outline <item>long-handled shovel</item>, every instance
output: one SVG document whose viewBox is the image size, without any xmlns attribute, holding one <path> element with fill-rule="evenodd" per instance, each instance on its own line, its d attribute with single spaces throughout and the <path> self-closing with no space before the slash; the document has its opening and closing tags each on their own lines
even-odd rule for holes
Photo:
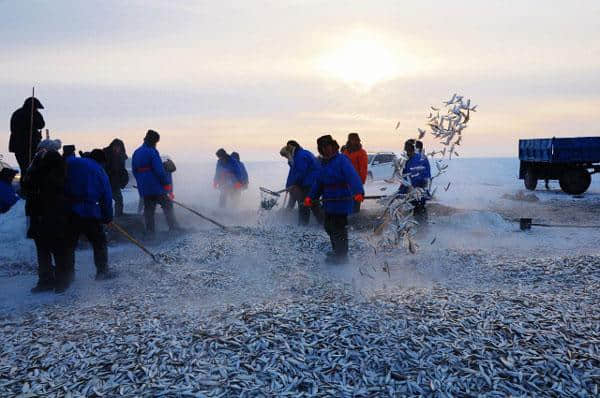
<svg viewBox="0 0 600 398">
<path fill-rule="evenodd" d="M 279 197 L 281 193 L 289 191 L 287 190 L 289 189 L 284 189 L 277 191 L 273 191 L 263 187 L 259 187 L 259 190 L 265 193 L 275 196 Z"/>
<path fill-rule="evenodd" d="M 185 209 L 202 218 L 205 220 L 210 222 L 218 226 L 224 230 L 228 230 L 226 226 L 208 217 L 203 215 L 195 210 L 194 210 L 179 202 L 174 200 L 175 199 L 170 199 L 172 203 L 174 203 Z M 138 188 L 134 184 L 133 188 Z"/>
<path fill-rule="evenodd" d="M 226 226 L 200 213 L 195 210 L 190 208 L 183 204 L 174 200 L 170 200 L 174 203 L 189 211 L 205 220 L 210 222 L 218 226 L 224 230 L 228 230 Z"/>
<path fill-rule="evenodd" d="M 147 254 L 158 264 L 160 264 L 160 262 L 156 256 L 156 255 L 152 253 L 147 249 L 137 240 L 133 237 L 124 229 L 119 225 L 113 221 L 109 225 L 111 226 L 124 236 L 131 242 L 137 246 L 143 251 Z"/>
<path fill-rule="evenodd" d="M 355 200 L 351 197 L 343 197 L 341 198 L 319 199 L 315 200 L 315 202 L 329 202 L 340 201 L 344 201 Z M 380 199 L 386 196 L 384 195 L 373 195 L 371 196 L 364 196 L 363 198 L 364 200 L 375 199 Z"/>
</svg>

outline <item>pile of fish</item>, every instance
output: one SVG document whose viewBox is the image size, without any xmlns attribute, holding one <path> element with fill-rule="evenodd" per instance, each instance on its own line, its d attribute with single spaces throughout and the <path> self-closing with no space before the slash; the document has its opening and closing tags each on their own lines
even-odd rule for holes
<svg viewBox="0 0 600 398">
<path fill-rule="evenodd" d="M 17 275 L 25 274 L 29 274 L 37 272 L 37 264 L 31 262 L 25 261 L 14 261 L 12 258 L 0 256 L 0 277 L 11 277 Z"/>
<path fill-rule="evenodd" d="M 161 267 L 144 268 L 137 262 L 116 263 L 122 272 L 101 297 L 79 296 L 77 289 L 61 303 L 35 308 L 29 312 L 0 314 L 0 396 L 50 396 L 351 396 L 366 397 L 427 395 L 448 396 L 597 396 L 600 392 L 600 256 L 533 259 L 458 250 L 443 250 L 431 256 L 444 262 L 422 261 L 415 266 L 422 275 L 432 275 L 435 267 L 439 276 L 420 286 L 409 286 L 401 279 L 386 289 L 363 289 L 360 295 L 349 276 L 355 268 L 327 268 L 319 260 L 328 241 L 321 229 L 301 229 L 280 225 L 262 225 L 234 234 L 221 231 L 199 232 L 158 248 L 161 256 L 170 253 L 174 262 Z M 372 256 L 357 238 L 351 248 L 364 250 L 363 256 Z"/>
<path fill-rule="evenodd" d="M 372 241 L 376 250 L 385 250 L 398 245 L 402 243 L 408 252 L 414 254 L 419 246 L 415 238 L 415 228 L 418 224 L 413 215 L 414 203 L 421 201 L 423 197 L 428 198 L 434 197 L 437 187 L 432 186 L 427 189 L 412 186 L 411 175 L 402 173 L 407 157 L 401 156 L 395 170 L 393 178 L 399 182 L 400 186 L 405 188 L 405 193 L 400 195 L 396 194 L 382 198 L 379 202 L 384 208 L 379 225 L 375 230 L 375 237 Z M 451 159 L 453 155 L 458 156 L 455 148 L 461 144 L 463 130 L 467 128 L 471 112 L 476 112 L 477 105 L 471 105 L 471 100 L 455 93 L 449 100 L 443 102 L 443 107 L 447 112 L 440 114 L 441 107 L 431 106 L 431 111 L 427 118 L 427 124 L 430 130 L 430 134 L 443 145 L 443 149 L 439 151 L 435 150 L 427 154 L 430 162 L 436 166 L 436 173 L 431 176 L 432 183 L 438 177 L 447 172 L 448 165 L 444 162 L 444 158 Z M 418 136 L 413 139 L 420 140 L 428 133 L 427 129 L 417 128 Z M 436 155 L 441 155 L 441 159 L 435 159 Z M 445 188 L 446 192 L 450 187 L 449 183 Z M 398 121 L 396 129 L 401 125 Z"/>
</svg>

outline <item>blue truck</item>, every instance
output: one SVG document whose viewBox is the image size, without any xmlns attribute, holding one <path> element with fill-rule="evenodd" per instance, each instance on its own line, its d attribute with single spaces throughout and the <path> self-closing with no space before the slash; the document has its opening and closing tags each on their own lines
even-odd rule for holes
<svg viewBox="0 0 600 398">
<path fill-rule="evenodd" d="M 584 193 L 589 187 L 591 183 L 591 174 L 595 173 L 600 171 L 600 137 L 525 139 L 519 140 L 519 156 L 520 162 L 519 179 L 523 179 L 525 187 L 529 190 L 535 190 L 539 179 L 548 180 L 558 180 L 561 188 L 565 193 L 576 195 Z"/>
</svg>

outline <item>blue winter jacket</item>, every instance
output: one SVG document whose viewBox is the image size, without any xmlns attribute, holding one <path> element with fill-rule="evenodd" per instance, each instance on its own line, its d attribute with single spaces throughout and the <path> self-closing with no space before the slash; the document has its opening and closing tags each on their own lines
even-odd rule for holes
<svg viewBox="0 0 600 398">
<path fill-rule="evenodd" d="M 19 199 L 19 198 L 11 184 L 4 181 L 0 181 L 0 213 L 6 213 Z"/>
<path fill-rule="evenodd" d="M 422 161 L 424 166 L 425 166 L 425 172 L 424 177 L 429 180 L 431 179 L 431 173 L 430 164 L 428 160 L 428 158 L 425 154 L 421 154 Z"/>
<path fill-rule="evenodd" d="M 312 187 L 321 168 L 321 165 L 314 155 L 309 151 L 299 147 L 294 153 L 293 162 L 291 163 L 286 184 L 286 188 L 296 185 L 302 187 Z"/>
<path fill-rule="evenodd" d="M 247 171 L 243 162 L 239 161 L 238 161 L 240 168 L 241 177 L 241 181 L 242 185 L 248 185 L 249 181 L 249 179 Z"/>
<path fill-rule="evenodd" d="M 108 177 L 103 167 L 94 160 L 86 157 L 67 157 L 67 176 L 65 184 L 65 194 L 70 204 L 71 211 L 84 218 L 92 218 L 100 220 L 105 223 L 111 222 L 113 217 L 112 196 L 112 192 Z"/>
<path fill-rule="evenodd" d="M 243 178 L 241 169 L 240 162 L 231 157 L 226 160 L 218 159 L 214 179 L 214 184 L 218 185 L 219 188 L 231 188 L 237 183 L 243 184 Z"/>
<path fill-rule="evenodd" d="M 324 161 L 321 168 L 309 193 L 309 197 L 314 200 L 318 198 L 322 195 L 323 199 L 336 199 L 343 198 L 347 200 L 327 201 L 323 201 L 323 205 L 325 213 L 348 215 L 353 212 L 353 197 L 357 194 L 364 194 L 363 185 L 359 176 L 349 159 L 344 155 L 339 153 L 332 158 Z"/>
<path fill-rule="evenodd" d="M 427 188 L 428 183 L 430 178 L 431 178 L 430 167 L 427 157 L 422 155 L 416 152 L 406 163 L 403 170 L 403 175 L 408 175 L 413 187 Z"/>
<path fill-rule="evenodd" d="M 170 184 L 168 177 L 157 149 L 145 143 L 134 151 L 132 158 L 132 172 L 136 180 L 140 197 L 165 195 L 167 191 L 164 187 Z"/>
</svg>

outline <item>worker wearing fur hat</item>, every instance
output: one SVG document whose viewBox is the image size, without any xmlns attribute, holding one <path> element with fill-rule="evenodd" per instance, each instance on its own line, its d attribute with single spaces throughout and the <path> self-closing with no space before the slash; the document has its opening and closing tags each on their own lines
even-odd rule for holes
<svg viewBox="0 0 600 398">
<path fill-rule="evenodd" d="M 316 140 L 319 152 L 323 158 L 322 166 L 309 194 L 305 199 L 304 204 L 308 207 L 315 205 L 317 200 L 322 197 L 323 207 L 325 214 L 324 227 L 330 238 L 333 250 L 326 258 L 326 262 L 336 264 L 345 263 L 348 258 L 348 243 L 347 216 L 353 212 L 353 202 L 362 202 L 364 198 L 364 190 L 358 174 L 347 157 L 339 153 L 339 144 L 329 135 L 325 135 Z"/>
<path fill-rule="evenodd" d="M 26 214 L 29 218 L 27 237 L 34 240 L 36 248 L 38 263 L 38 281 L 36 286 L 30 290 L 34 293 L 52 290 L 58 293 L 64 292 L 73 279 L 73 273 L 70 268 L 68 254 L 70 249 L 68 213 L 68 203 L 65 196 L 66 166 L 64 158 L 58 152 L 62 146 L 60 140 L 53 140 L 47 139 L 40 142 L 33 160 L 27 170 L 22 182 L 22 195 L 26 198 L 25 209 Z"/>
<path fill-rule="evenodd" d="M 178 225 L 176 221 L 170 195 L 172 196 L 172 187 L 170 179 L 165 170 L 156 146 L 161 137 L 155 130 L 148 130 L 143 143 L 134 153 L 132 157 L 132 168 L 133 174 L 136 180 L 139 194 L 144 200 L 144 215 L 147 235 L 154 236 L 155 228 L 155 224 L 154 215 L 157 203 L 161 206 L 165 215 L 168 226 L 171 231 L 179 229 Z"/>
</svg>

